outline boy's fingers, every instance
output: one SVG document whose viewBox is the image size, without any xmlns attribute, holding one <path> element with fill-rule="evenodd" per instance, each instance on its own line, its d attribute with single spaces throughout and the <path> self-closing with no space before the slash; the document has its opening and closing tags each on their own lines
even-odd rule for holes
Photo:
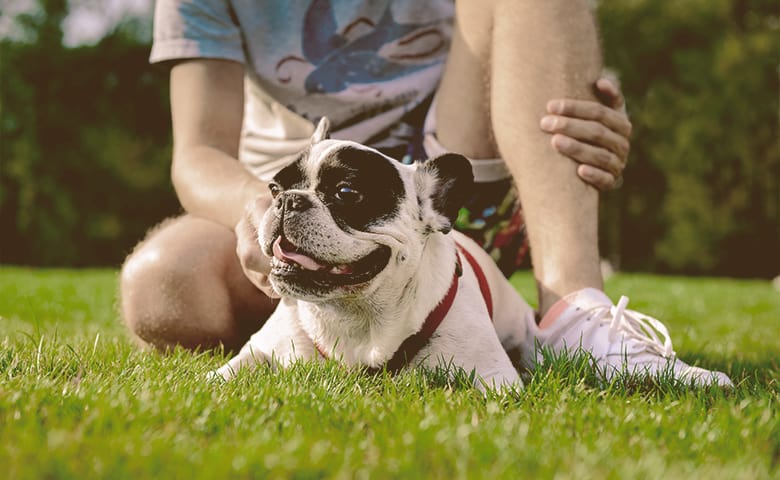
<svg viewBox="0 0 780 480">
<path fill-rule="evenodd" d="M 607 191 L 615 187 L 616 181 L 616 177 L 606 171 L 587 165 L 580 165 L 577 170 L 578 176 L 584 181 L 601 191 Z"/>
<path fill-rule="evenodd" d="M 548 102 L 547 109 L 550 114 L 546 118 L 551 117 L 556 118 L 571 117 L 571 119 L 590 120 L 598 123 L 624 137 L 628 138 L 631 134 L 632 126 L 625 114 L 593 101 L 568 99 L 558 99 Z M 547 131 L 552 131 L 545 127 L 544 119 L 543 118 L 542 128 Z"/>
<path fill-rule="evenodd" d="M 625 106 L 625 100 L 621 91 L 614 81 L 607 78 L 600 78 L 596 83 L 596 87 L 599 98 L 601 100 L 608 106 L 617 110 L 624 110 Z"/>
<path fill-rule="evenodd" d="M 621 175 L 625 165 L 624 161 L 608 150 L 581 142 L 571 138 L 556 134 L 552 139 L 553 147 L 562 154 L 581 164 L 585 164 L 609 173 L 614 178 L 619 177 Z"/>
<path fill-rule="evenodd" d="M 550 133 L 558 134 L 598 147 L 608 150 L 613 153 L 624 162 L 628 155 L 630 145 L 626 137 L 618 134 L 606 127 L 598 121 L 582 120 L 576 118 L 547 116 L 542 121 L 541 125 L 542 129 Z"/>
</svg>

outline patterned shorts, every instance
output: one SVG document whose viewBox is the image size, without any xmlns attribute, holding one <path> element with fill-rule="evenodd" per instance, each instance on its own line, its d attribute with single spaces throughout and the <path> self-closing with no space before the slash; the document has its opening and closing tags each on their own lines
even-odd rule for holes
<svg viewBox="0 0 780 480">
<path fill-rule="evenodd" d="M 493 182 L 476 183 L 473 195 L 461 209 L 457 218 L 455 228 L 475 241 L 491 256 L 505 276 L 509 277 L 522 266 L 528 251 L 528 241 L 523 217 L 517 192 L 512 179 L 505 179 Z"/>
</svg>

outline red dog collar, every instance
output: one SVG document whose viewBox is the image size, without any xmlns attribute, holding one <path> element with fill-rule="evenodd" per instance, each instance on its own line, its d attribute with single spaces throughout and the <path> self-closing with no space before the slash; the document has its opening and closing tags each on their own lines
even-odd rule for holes
<svg viewBox="0 0 780 480">
<path fill-rule="evenodd" d="M 442 300 L 429 314 L 421 329 L 416 333 L 406 338 L 393 356 L 382 368 L 371 368 L 368 372 L 376 372 L 384 370 L 394 374 L 400 370 L 425 347 L 449 311 L 454 301 L 457 291 L 462 270 L 460 256 L 456 251 L 456 267 L 450 287 Z M 479 286 L 491 320 L 493 316 L 492 298 L 487 280 L 481 268 L 475 258 L 464 248 L 460 244 L 456 244 L 459 252 L 463 255 L 471 266 L 477 278 Z M 321 357 L 328 358 L 324 350 L 317 342 L 313 342 Z"/>
</svg>

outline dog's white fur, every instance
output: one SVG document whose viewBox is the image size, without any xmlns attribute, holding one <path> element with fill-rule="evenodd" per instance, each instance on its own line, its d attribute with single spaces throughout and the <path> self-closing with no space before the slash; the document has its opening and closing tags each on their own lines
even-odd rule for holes
<svg viewBox="0 0 780 480">
<path fill-rule="evenodd" d="M 533 323 L 534 312 L 505 278 L 490 257 L 474 242 L 458 232 L 445 233 L 449 220 L 431 206 L 431 196 L 438 186 L 438 179 L 424 169 L 393 162 L 401 175 L 406 193 L 399 207 L 398 220 L 372 228 L 367 232 L 357 231 L 332 233 L 337 239 L 329 238 L 328 250 L 343 248 L 344 256 L 338 263 L 352 261 L 378 245 L 390 247 L 392 254 L 387 266 L 355 294 L 336 293 L 318 298 L 295 298 L 284 294 L 284 285 L 272 282 L 282 295 L 280 304 L 265 324 L 249 341 L 235 357 L 213 373 L 214 377 L 230 379 L 241 369 L 265 361 L 284 368 L 299 359 L 323 359 L 313 341 L 332 357 L 348 365 L 380 367 L 391 358 L 405 339 L 420 330 L 428 315 L 442 299 L 450 287 L 456 267 L 456 241 L 477 260 L 489 284 L 493 307 L 492 324 L 480 290 L 477 277 L 468 261 L 461 257 L 463 270 L 454 303 L 427 345 L 410 361 L 410 365 L 450 365 L 477 372 L 477 387 L 521 386 L 522 382 L 506 351 L 512 349 L 533 349 L 527 327 Z M 306 170 L 315 179 L 319 159 L 335 148 L 347 144 L 355 148 L 369 149 L 351 142 L 325 140 L 321 133 L 315 133 Z M 268 254 L 272 239 L 261 237 L 261 243 Z M 270 209 L 264 220 L 264 225 L 274 214 Z M 328 229 L 318 224 L 318 230 Z"/>
</svg>

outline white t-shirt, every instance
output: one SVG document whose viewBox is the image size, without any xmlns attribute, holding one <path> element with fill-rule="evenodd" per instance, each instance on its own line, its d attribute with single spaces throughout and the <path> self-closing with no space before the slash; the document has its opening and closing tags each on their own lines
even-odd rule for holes
<svg viewBox="0 0 780 480">
<path fill-rule="evenodd" d="M 408 126 L 398 125 L 404 115 L 430 97 L 438 84 L 450 42 L 454 12 L 452 0 L 310 0 L 158 0 L 156 5 L 153 48 L 149 59 L 153 62 L 190 58 L 216 58 L 238 61 L 246 66 L 246 101 L 240 158 L 257 176 L 268 177 L 287 161 L 286 157 L 296 153 L 307 145 L 315 122 L 322 116 L 330 117 L 333 138 L 348 139 L 380 147 L 397 145 L 408 140 Z"/>
</svg>

